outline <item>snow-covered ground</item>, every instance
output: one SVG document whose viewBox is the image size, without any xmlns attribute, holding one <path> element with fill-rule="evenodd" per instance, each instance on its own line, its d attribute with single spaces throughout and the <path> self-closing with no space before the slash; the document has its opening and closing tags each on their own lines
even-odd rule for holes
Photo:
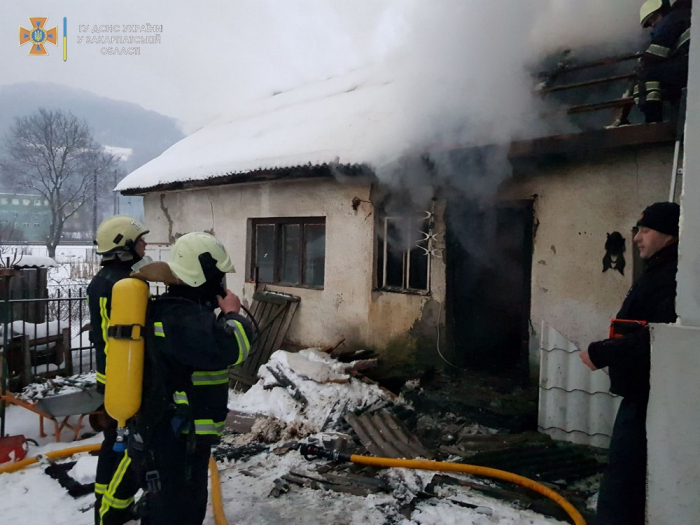
<svg viewBox="0 0 700 525">
<path fill-rule="evenodd" d="M 56 249 L 55 261 L 60 264 L 77 261 L 82 261 L 92 259 L 94 252 L 94 247 L 90 244 L 59 244 Z M 4 245 L 9 251 L 15 250 L 32 255 L 39 256 L 48 256 L 48 251 L 45 245 L 30 245 L 19 244 L 15 245 Z"/>
<path fill-rule="evenodd" d="M 399 513 L 400 505 L 425 488 L 432 478 L 433 473 L 401 469 L 388 469 L 379 473 L 391 488 L 391 492 L 360 497 L 336 492 L 291 486 L 289 491 L 276 498 L 270 494 L 276 480 L 291 471 L 313 474 L 316 463 L 307 462 L 296 450 L 276 454 L 284 439 L 269 444 L 267 451 L 244 459 L 219 462 L 224 511 L 229 523 L 254 524 L 296 523 L 301 524 L 348 524 L 445 525 L 456 524 L 495 525 L 545 525 L 562 523 L 458 487 L 441 488 L 441 498 L 419 499 L 408 517 Z M 298 438 L 322 440 L 319 428 L 330 420 L 339 405 L 351 410 L 368 407 L 385 401 L 387 395 L 377 386 L 361 382 L 345 373 L 343 365 L 314 350 L 306 350 L 297 355 L 278 351 L 262 371 L 259 383 L 245 395 L 231 393 L 230 408 L 268 416 L 287 426 L 294 425 Z M 44 473 L 41 465 L 35 465 L 16 473 L 0 475 L 0 514 L 2 523 L 43 523 L 50 519 L 53 525 L 88 525 L 92 523 L 92 495 L 74 499 L 54 480 Z M 7 434 L 24 434 L 39 441 L 40 447 L 30 447 L 31 455 L 76 445 L 51 443 L 51 438 L 38 438 L 38 415 L 14 406 L 7 411 Z M 73 472 L 83 482 L 90 482 L 96 460 L 83 454 Z M 298 391 L 307 403 L 288 389 L 274 386 L 275 377 L 270 368 L 280 371 L 298 387 Z M 252 442 L 255 434 L 226 437 L 227 442 Z M 214 522 L 210 508 L 204 523 L 210 525 Z M 79 443 L 98 443 L 99 435 Z M 469 509 L 454 503 L 450 500 L 466 503 Z"/>
</svg>

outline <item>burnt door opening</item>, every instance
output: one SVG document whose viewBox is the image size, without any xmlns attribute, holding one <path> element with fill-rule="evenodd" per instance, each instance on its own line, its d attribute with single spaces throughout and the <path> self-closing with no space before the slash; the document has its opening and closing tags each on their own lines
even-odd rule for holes
<svg viewBox="0 0 700 525">
<path fill-rule="evenodd" d="M 533 237 L 533 201 L 517 201 L 482 210 L 465 202 L 447 204 L 447 301 L 448 328 L 455 356 L 460 366 L 508 374 L 527 382 L 529 377 L 528 356 L 529 351 L 530 295 Z"/>
</svg>

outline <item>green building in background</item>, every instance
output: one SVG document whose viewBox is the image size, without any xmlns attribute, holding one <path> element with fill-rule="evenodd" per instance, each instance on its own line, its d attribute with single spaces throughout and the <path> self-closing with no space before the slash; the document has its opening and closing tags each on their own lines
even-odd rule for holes
<svg viewBox="0 0 700 525">
<path fill-rule="evenodd" d="M 45 242 L 48 235 L 50 220 L 48 201 L 39 195 L 0 193 L 0 242 L 36 242 L 41 243 Z"/>
</svg>

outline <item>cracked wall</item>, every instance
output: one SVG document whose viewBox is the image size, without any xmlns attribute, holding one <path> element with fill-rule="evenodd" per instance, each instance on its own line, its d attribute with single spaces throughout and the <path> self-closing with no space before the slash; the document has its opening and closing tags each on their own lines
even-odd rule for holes
<svg viewBox="0 0 700 525">
<path fill-rule="evenodd" d="M 375 264 L 375 225 L 370 183 L 362 182 L 341 184 L 333 179 L 232 185 L 206 189 L 146 195 L 144 202 L 146 223 L 151 232 L 148 237 L 150 253 L 167 252 L 167 246 L 188 231 L 207 231 L 216 235 L 226 246 L 238 273 L 228 276 L 228 286 L 249 305 L 255 287 L 246 274 L 249 245 L 248 218 L 326 216 L 326 263 L 324 290 L 319 290 L 275 285 L 268 288 L 302 297 L 301 303 L 287 337 L 292 343 L 302 346 L 322 346 L 336 343 L 344 338 L 349 347 L 367 346 L 381 351 L 397 340 L 406 339 L 405 352 L 407 356 L 413 356 L 415 326 L 433 325 L 425 330 L 437 332 L 434 322 L 440 317 L 443 325 L 445 316 L 434 315 L 435 305 L 444 305 L 445 275 L 443 259 L 435 258 L 431 271 L 432 295 L 428 296 L 373 291 Z M 431 312 L 425 319 L 424 312 Z"/>
<path fill-rule="evenodd" d="M 586 348 L 589 342 L 607 337 L 609 321 L 617 312 L 632 282 L 632 229 L 643 209 L 653 202 L 667 200 L 670 186 L 674 146 L 650 146 L 643 149 L 632 149 L 600 155 L 593 159 L 552 162 L 539 168 L 534 173 L 521 177 L 516 176 L 505 184 L 500 193 L 502 199 L 528 198 L 536 194 L 535 211 L 537 227 L 533 254 L 531 316 L 533 333 L 531 339 L 531 365 L 538 366 L 542 322 L 547 323 L 581 348 Z M 629 263 L 624 276 L 617 272 L 602 272 L 607 233 L 621 231 L 626 241 L 625 257 Z"/>
</svg>

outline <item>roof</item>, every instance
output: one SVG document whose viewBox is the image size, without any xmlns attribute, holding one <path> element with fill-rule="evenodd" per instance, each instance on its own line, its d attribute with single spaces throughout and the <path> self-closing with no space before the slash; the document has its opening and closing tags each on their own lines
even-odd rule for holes
<svg viewBox="0 0 700 525">
<path fill-rule="evenodd" d="M 369 67 L 256 101 L 234 114 L 224 116 L 178 142 L 159 156 L 131 173 L 118 184 L 116 190 L 130 195 L 226 184 L 300 178 L 328 177 L 337 172 L 350 176 L 368 172 L 363 168 L 380 166 L 411 149 L 426 152 L 464 151 L 484 147 L 473 135 L 470 144 L 459 138 L 457 144 L 444 143 L 449 134 L 432 137 L 429 133 L 407 135 L 406 127 L 415 128 L 418 121 L 427 129 L 442 121 L 429 113 L 421 119 L 409 113 L 418 111 L 414 89 L 408 76 Z M 509 154 L 510 159 L 589 153 L 605 149 L 673 142 L 675 138 L 675 126 L 669 123 L 652 125 L 636 125 L 512 142 Z"/>
<path fill-rule="evenodd" d="M 47 268 L 56 267 L 59 265 L 50 257 L 30 255 L 23 254 L 20 258 L 16 263 L 12 264 L 12 267 L 17 269 L 26 268 Z"/>
<path fill-rule="evenodd" d="M 382 154 L 386 154 L 386 137 L 394 136 L 401 116 L 396 103 L 397 81 L 368 68 L 265 98 L 249 105 L 238 113 L 220 118 L 177 143 L 155 159 L 134 171 L 119 183 L 116 190 L 128 193 L 142 193 L 189 182 L 217 179 L 253 172 L 288 171 L 303 168 L 327 166 L 355 166 L 379 161 Z"/>
</svg>

